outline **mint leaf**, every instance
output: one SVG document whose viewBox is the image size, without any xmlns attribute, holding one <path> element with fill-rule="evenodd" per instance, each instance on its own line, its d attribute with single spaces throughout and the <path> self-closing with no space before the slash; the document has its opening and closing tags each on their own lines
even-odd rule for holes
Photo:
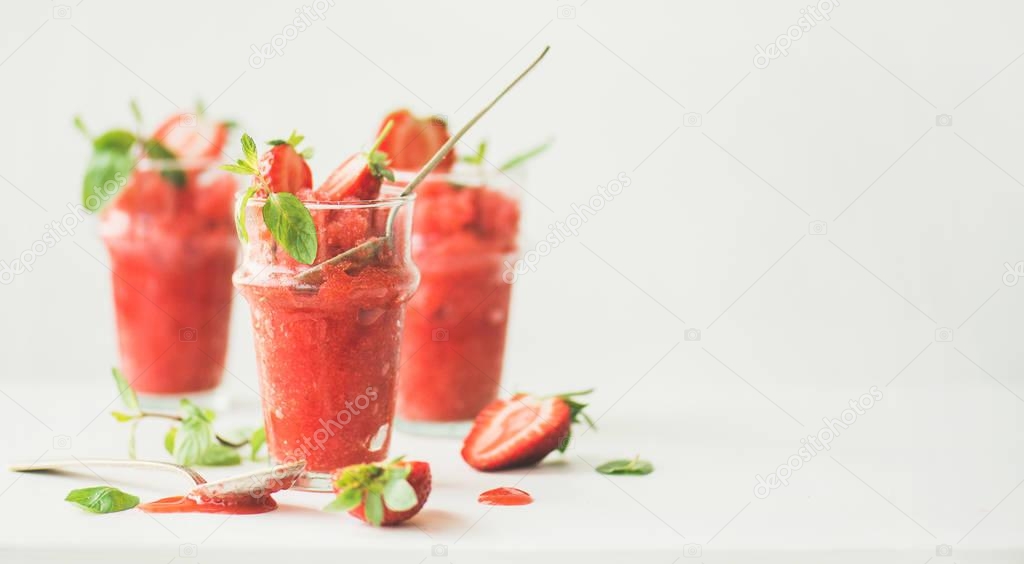
<svg viewBox="0 0 1024 564">
<path fill-rule="evenodd" d="M 200 456 L 197 464 L 201 466 L 228 466 L 241 464 L 241 457 L 235 450 L 220 444 L 213 443 Z"/>
<path fill-rule="evenodd" d="M 106 150 L 112 150 L 120 152 L 129 152 L 136 141 L 136 135 L 130 131 L 119 129 L 115 129 L 105 132 L 93 140 L 93 146 L 95 151 Z"/>
<path fill-rule="evenodd" d="M 140 416 L 125 413 L 117 411 L 112 411 L 111 414 L 118 422 L 128 422 Z"/>
<path fill-rule="evenodd" d="M 403 477 L 400 478 L 396 477 L 387 482 L 383 489 L 383 500 L 385 505 L 390 509 L 394 511 L 405 511 L 414 508 L 418 502 L 415 491 L 409 482 Z"/>
<path fill-rule="evenodd" d="M 529 160 L 543 153 L 553 144 L 549 141 L 513 157 L 500 166 L 499 170 L 504 172 L 520 166 Z"/>
<path fill-rule="evenodd" d="M 174 455 L 174 449 L 175 439 L 177 431 L 177 427 L 171 427 L 165 436 L 164 441 L 164 447 L 168 454 Z"/>
<path fill-rule="evenodd" d="M 263 217 L 266 225 L 276 241 L 296 260 L 304 264 L 312 264 L 317 254 L 317 241 L 315 224 L 309 211 L 295 195 L 287 192 L 270 193 L 263 207 Z"/>
<path fill-rule="evenodd" d="M 116 367 L 112 367 L 112 374 L 118 389 L 120 397 L 125 406 L 130 409 L 135 411 L 139 411 L 139 402 L 136 393 L 130 386 L 122 372 Z M 118 418 L 117 414 L 115 417 L 120 421 L 127 420 Z"/>
<path fill-rule="evenodd" d="M 71 490 L 64 500 L 73 503 L 92 513 L 102 514 L 122 511 L 133 508 L 138 505 L 140 501 L 138 497 L 109 486 L 94 487 Z"/>
<path fill-rule="evenodd" d="M 482 140 L 479 144 L 476 154 L 463 156 L 461 160 L 466 163 L 476 165 L 482 164 L 485 160 L 485 155 L 487 147 L 487 140 Z"/>
<path fill-rule="evenodd" d="M 83 182 L 82 201 L 83 206 L 91 212 L 97 212 L 105 206 L 127 181 L 129 175 L 135 164 L 127 148 L 123 149 L 106 147 L 96 149 L 93 154 L 87 167 Z"/>
<path fill-rule="evenodd" d="M 256 143 L 247 133 L 242 133 L 241 142 L 245 161 L 251 164 L 254 164 L 258 162 L 258 155 Z"/>
<path fill-rule="evenodd" d="M 648 461 L 642 460 L 637 457 L 633 459 L 622 459 L 609 461 L 596 467 L 596 471 L 603 474 L 614 475 L 644 475 L 652 473 L 654 469 L 653 465 Z"/>
<path fill-rule="evenodd" d="M 243 159 L 238 159 L 235 164 L 230 164 L 222 165 L 221 169 L 238 174 L 249 175 L 255 175 L 259 174 L 259 159 L 255 141 L 247 133 L 243 133 L 241 139 L 242 146 L 244 157 Z"/>
<path fill-rule="evenodd" d="M 137 126 L 141 129 L 143 122 L 143 118 L 137 100 L 133 98 L 130 101 L 130 108 L 135 122 Z"/>
<path fill-rule="evenodd" d="M 250 438 L 251 456 L 251 460 L 256 461 L 259 452 L 266 440 L 265 427 L 261 427 L 253 432 Z"/>
<path fill-rule="evenodd" d="M 214 435 L 212 427 L 212 413 L 200 408 L 186 399 L 181 400 L 182 415 L 183 419 L 180 428 L 176 431 L 173 443 L 173 450 L 176 462 L 186 466 L 198 464 L 202 459 L 204 454 L 214 442 Z"/>
<path fill-rule="evenodd" d="M 337 512 L 344 512 L 349 511 L 359 505 L 362 500 L 362 490 L 356 486 L 348 489 L 341 491 L 333 501 L 322 509 L 326 511 Z"/>
<path fill-rule="evenodd" d="M 158 141 L 154 140 L 147 140 L 144 144 L 145 153 L 152 159 L 162 161 L 160 175 L 169 182 L 179 189 L 184 189 L 186 182 L 186 176 L 184 171 L 176 160 L 177 156 L 165 146 Z"/>
<path fill-rule="evenodd" d="M 240 239 L 244 242 L 248 242 L 249 240 L 245 221 L 246 217 L 245 214 L 249 200 L 255 195 L 258 190 L 257 186 L 253 185 L 248 188 L 240 200 L 239 208 L 237 214 L 236 221 L 236 225 Z M 225 165 L 229 167 L 234 165 Z"/>
<path fill-rule="evenodd" d="M 92 136 L 84 122 L 81 116 L 76 115 L 73 119 L 73 124 L 76 129 L 84 136 L 91 141 L 92 140 Z"/>
<path fill-rule="evenodd" d="M 364 506 L 364 514 L 369 524 L 376 526 L 380 526 L 383 520 L 383 507 L 381 495 L 376 493 L 367 493 L 365 497 Z"/>
</svg>

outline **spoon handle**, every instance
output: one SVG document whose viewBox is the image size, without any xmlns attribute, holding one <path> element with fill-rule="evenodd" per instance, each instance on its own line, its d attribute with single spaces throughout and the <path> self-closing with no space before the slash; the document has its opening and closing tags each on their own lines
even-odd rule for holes
<svg viewBox="0 0 1024 564">
<path fill-rule="evenodd" d="M 69 459 L 46 461 L 33 464 L 13 465 L 9 466 L 9 471 L 20 472 L 29 472 L 59 470 L 69 467 L 85 466 L 88 470 L 93 466 L 131 467 L 136 468 L 152 468 L 175 471 L 187 475 L 198 486 L 206 483 L 206 479 L 194 470 L 185 466 L 159 461 L 137 460 L 74 458 Z"/>
</svg>

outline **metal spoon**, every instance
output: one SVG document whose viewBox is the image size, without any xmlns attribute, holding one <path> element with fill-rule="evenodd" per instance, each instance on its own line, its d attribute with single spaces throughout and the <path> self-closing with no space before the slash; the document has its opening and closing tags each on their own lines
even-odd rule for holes
<svg viewBox="0 0 1024 564">
<path fill-rule="evenodd" d="M 306 465 L 304 460 L 279 465 L 269 468 L 210 482 L 192 468 L 176 464 L 158 461 L 107 459 L 69 459 L 49 461 L 26 465 L 11 465 L 8 470 L 19 472 L 53 471 L 76 466 L 102 466 L 148 468 L 154 468 L 174 471 L 185 474 L 196 486 L 189 492 L 188 496 L 198 496 L 209 499 L 221 499 L 233 496 L 248 495 L 259 497 L 281 490 L 290 488 L 302 473 Z"/>
</svg>

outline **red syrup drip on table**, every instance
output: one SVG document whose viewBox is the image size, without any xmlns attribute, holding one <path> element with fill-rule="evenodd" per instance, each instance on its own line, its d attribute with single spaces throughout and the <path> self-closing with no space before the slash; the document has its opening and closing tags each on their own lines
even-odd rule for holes
<svg viewBox="0 0 1024 564">
<path fill-rule="evenodd" d="M 531 504 L 533 500 L 532 496 L 527 492 L 516 488 L 502 487 L 491 489 L 480 494 L 478 501 L 483 504 L 489 505 L 508 506 L 517 506 Z"/>
<path fill-rule="evenodd" d="M 199 513 L 232 514 L 238 515 L 266 513 L 277 508 L 277 503 L 268 494 L 257 498 L 248 495 L 230 496 L 215 498 L 207 498 L 185 495 L 187 496 L 173 496 L 142 504 L 137 507 L 143 511 L 153 513 Z"/>
</svg>

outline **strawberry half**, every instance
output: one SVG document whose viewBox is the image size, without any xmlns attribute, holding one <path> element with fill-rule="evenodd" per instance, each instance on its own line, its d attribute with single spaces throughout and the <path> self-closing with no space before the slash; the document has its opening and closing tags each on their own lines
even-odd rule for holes
<svg viewBox="0 0 1024 564">
<path fill-rule="evenodd" d="M 239 174 L 256 176 L 254 184 L 259 190 L 265 188 L 273 192 L 285 192 L 294 193 L 312 186 L 312 173 L 306 161 L 312 154 L 312 148 L 307 148 L 301 152 L 296 148 L 305 138 L 293 131 L 287 140 L 276 139 L 267 142 L 272 147 L 261 156 L 257 156 L 256 144 L 248 134 L 242 134 L 243 159 L 238 159 L 236 163 L 223 165 L 222 169 Z"/>
<path fill-rule="evenodd" d="M 450 139 L 445 119 L 439 116 L 417 117 L 407 109 L 400 109 L 389 114 L 383 120 L 381 130 L 390 122 L 394 122 L 394 129 L 380 148 L 390 156 L 392 166 L 395 170 L 412 171 L 418 170 L 430 160 L 433 155 Z M 435 172 L 449 172 L 457 160 L 453 149 L 436 167 Z"/>
<path fill-rule="evenodd" d="M 431 471 L 428 463 L 419 461 L 404 461 L 400 458 L 381 464 L 357 464 L 337 470 L 332 476 L 332 485 L 337 498 L 323 509 L 330 511 L 346 511 L 357 518 L 374 526 L 391 526 L 405 521 L 416 515 L 426 502 L 431 490 Z"/>
<path fill-rule="evenodd" d="M 293 131 L 287 140 L 276 139 L 268 142 L 272 147 L 260 157 L 258 168 L 260 178 L 271 191 L 295 193 L 304 188 L 312 188 L 312 172 L 305 159 L 312 156 L 312 150 L 308 148 L 300 152 L 298 146 L 304 138 Z"/>
<path fill-rule="evenodd" d="M 572 397 L 588 394 L 593 390 L 543 397 L 518 394 L 508 399 L 496 399 L 477 415 L 472 428 L 465 440 L 461 453 L 464 460 L 476 470 L 491 471 L 532 465 L 539 462 L 551 452 L 557 449 L 563 452 L 567 447 L 572 424 L 578 422 L 580 415 L 593 427 L 593 422 L 582 411 L 587 405 L 575 401 Z"/>
<path fill-rule="evenodd" d="M 378 150 L 391 131 L 392 123 L 387 123 L 369 151 L 352 155 L 342 162 L 317 189 L 316 193 L 320 199 L 331 201 L 356 200 L 373 200 L 379 197 L 383 179 L 394 181 L 394 175 L 388 167 L 390 163 L 388 153 Z"/>
<path fill-rule="evenodd" d="M 200 115 L 182 112 L 171 115 L 153 132 L 151 138 L 155 140 L 167 148 L 179 159 L 186 161 L 218 158 L 226 143 L 229 128 L 226 123 L 203 119 Z"/>
</svg>

